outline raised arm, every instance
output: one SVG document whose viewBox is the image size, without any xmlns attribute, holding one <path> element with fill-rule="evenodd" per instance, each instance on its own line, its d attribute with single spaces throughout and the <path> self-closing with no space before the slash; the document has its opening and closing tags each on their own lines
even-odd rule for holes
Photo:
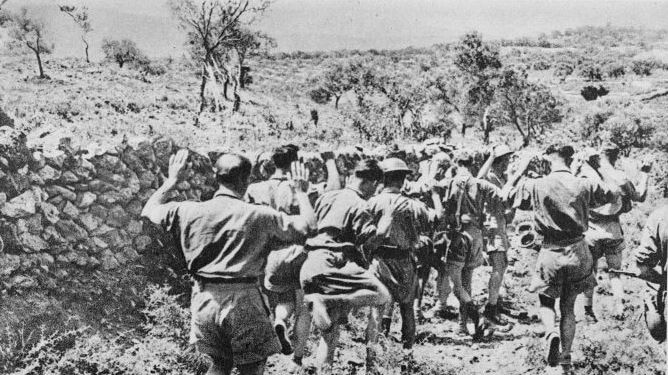
<svg viewBox="0 0 668 375">
<path fill-rule="evenodd" d="M 495 148 L 491 148 L 490 155 L 481 168 L 478 173 L 476 177 L 480 179 L 484 179 L 486 178 L 488 173 L 492 166 L 495 158 L 496 157 L 495 152 Z"/>
<path fill-rule="evenodd" d="M 161 186 L 149 199 L 146 203 L 142 211 L 141 215 L 149 219 L 152 223 L 160 225 L 165 215 L 167 208 L 167 202 L 169 194 L 176 186 L 179 181 L 179 175 L 184 168 L 188 157 L 188 150 L 184 149 L 180 149 L 176 154 L 171 156 L 169 162 L 168 177 Z"/>
<path fill-rule="evenodd" d="M 317 227 L 317 222 L 315 212 L 311 204 L 307 194 L 309 183 L 309 170 L 305 167 L 303 163 L 297 162 L 292 162 L 290 177 L 295 188 L 295 196 L 299 209 L 298 219 L 296 222 L 297 229 L 303 232 L 307 233 L 313 230 Z"/>
<path fill-rule="evenodd" d="M 321 155 L 325 163 L 328 176 L 327 178 L 325 191 L 339 190 L 342 188 L 341 183 L 340 176 L 335 160 L 333 152 L 329 151 L 321 153 Z"/>
</svg>

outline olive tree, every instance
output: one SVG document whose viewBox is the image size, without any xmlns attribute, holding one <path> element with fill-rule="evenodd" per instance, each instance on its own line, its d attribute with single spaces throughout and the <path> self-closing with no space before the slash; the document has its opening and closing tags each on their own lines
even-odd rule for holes
<svg viewBox="0 0 668 375">
<path fill-rule="evenodd" d="M 89 49 L 88 34 L 93 30 L 90 22 L 89 15 L 87 7 L 78 7 L 71 5 L 59 5 L 60 11 L 69 16 L 73 20 L 76 25 L 81 31 L 81 39 L 84 44 L 85 48 L 85 54 L 86 62 L 90 63 L 89 53 Z"/>
<path fill-rule="evenodd" d="M 19 44 L 27 47 L 35 54 L 38 66 L 40 78 L 47 78 L 44 72 L 42 61 L 42 55 L 51 53 L 53 49 L 53 45 L 48 42 L 44 24 L 42 20 L 31 17 L 26 8 L 22 8 L 19 12 L 13 16 L 11 25 L 10 34 L 13 40 Z"/>
</svg>

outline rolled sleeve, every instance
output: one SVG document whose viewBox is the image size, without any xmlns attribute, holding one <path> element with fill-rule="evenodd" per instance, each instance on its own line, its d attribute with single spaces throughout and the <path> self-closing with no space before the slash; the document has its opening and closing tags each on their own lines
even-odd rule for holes
<svg viewBox="0 0 668 375">
<path fill-rule="evenodd" d="M 288 215 L 282 212 L 277 211 L 268 207 L 260 207 L 262 220 L 263 227 L 259 229 L 268 231 L 271 236 L 286 242 L 298 242 L 304 239 L 308 234 L 308 229 L 306 225 L 302 230 L 297 222 L 302 219 L 298 216 L 292 215 Z"/>
<path fill-rule="evenodd" d="M 156 208 L 156 214 L 160 219 L 159 224 L 166 230 L 171 232 L 174 228 L 178 227 L 178 223 L 179 213 L 182 204 L 178 202 L 168 202 L 170 203 L 163 204 Z"/>
<path fill-rule="evenodd" d="M 652 267 L 656 266 L 660 261 L 660 251 L 661 241 L 659 227 L 659 222 L 654 217 L 650 217 L 643 231 L 641 239 L 640 245 L 634 252 L 634 257 L 637 264 Z"/>
<path fill-rule="evenodd" d="M 509 207 L 522 210 L 530 210 L 533 208 L 532 201 L 532 192 L 535 184 L 535 180 L 526 178 L 522 178 L 517 184 L 516 186 L 511 189 L 504 195 L 500 197 L 502 201 L 506 202 Z"/>
</svg>

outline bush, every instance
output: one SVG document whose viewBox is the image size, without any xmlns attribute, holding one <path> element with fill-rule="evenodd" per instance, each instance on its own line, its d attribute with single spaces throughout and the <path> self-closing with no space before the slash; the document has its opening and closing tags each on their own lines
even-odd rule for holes
<svg viewBox="0 0 668 375">
<path fill-rule="evenodd" d="M 657 66 L 656 62 L 649 60 L 637 60 L 633 61 L 631 69 L 636 75 L 641 76 L 649 76 L 652 74 L 652 70 Z"/>
<path fill-rule="evenodd" d="M 644 119 L 635 114 L 624 113 L 613 116 L 602 125 L 602 138 L 608 140 L 617 145 L 624 154 L 628 155 L 632 147 L 647 147 L 651 139 L 653 133 L 655 129 L 653 124 L 646 119 Z"/>
<path fill-rule="evenodd" d="M 606 75 L 611 78 L 619 78 L 625 75 L 626 73 L 626 69 L 624 65 L 618 64 L 610 64 L 606 69 Z"/>
<path fill-rule="evenodd" d="M 161 64 L 156 62 L 144 61 L 139 62 L 141 63 L 137 63 L 140 72 L 147 75 L 160 76 L 164 75 L 167 71 L 167 67 L 163 64 Z"/>
<path fill-rule="evenodd" d="M 133 41 L 128 39 L 119 40 L 114 40 L 104 39 L 102 43 L 102 49 L 105 55 L 105 59 L 117 63 L 121 69 L 126 63 L 131 63 L 133 62 L 142 64 L 148 61 L 147 57 L 141 52 Z"/>
<path fill-rule="evenodd" d="M 554 76 L 564 78 L 572 74 L 574 70 L 573 66 L 571 64 L 565 63 L 562 62 L 557 65 L 554 71 Z"/>
<path fill-rule="evenodd" d="M 322 104 L 326 104 L 330 101 L 332 96 L 330 92 L 327 90 L 323 88 L 317 88 L 310 91 L 309 92 L 309 96 L 315 103 Z"/>
<path fill-rule="evenodd" d="M 551 64 L 548 62 L 544 60 L 539 60 L 535 62 L 534 62 L 531 67 L 534 70 L 538 71 L 542 71 L 547 70 L 551 68 Z"/>
<path fill-rule="evenodd" d="M 587 81 L 602 81 L 602 75 L 601 68 L 597 65 L 587 64 L 581 67 L 579 72 L 579 76 L 583 78 Z"/>
<path fill-rule="evenodd" d="M 608 89 L 602 86 L 597 87 L 593 86 L 585 86 L 580 92 L 583 98 L 588 101 L 592 101 L 595 100 L 600 97 L 607 95 L 610 91 Z"/>
</svg>

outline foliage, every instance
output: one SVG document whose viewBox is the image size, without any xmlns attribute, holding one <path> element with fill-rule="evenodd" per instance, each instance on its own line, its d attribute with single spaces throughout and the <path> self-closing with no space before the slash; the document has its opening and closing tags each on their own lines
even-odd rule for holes
<svg viewBox="0 0 668 375">
<path fill-rule="evenodd" d="M 121 69 L 126 63 L 136 63 L 141 64 L 145 63 L 148 59 L 139 49 L 134 41 L 128 39 L 116 40 L 104 39 L 102 43 L 102 49 L 105 55 L 106 60 L 117 63 Z"/>
<path fill-rule="evenodd" d="M 583 98 L 588 101 L 593 101 L 600 97 L 607 95 L 610 91 L 601 85 L 600 84 L 598 88 L 594 86 L 584 86 L 580 93 Z"/>
<path fill-rule="evenodd" d="M 505 68 L 502 73 L 495 90 L 495 104 L 490 116 L 495 124 L 509 124 L 515 127 L 521 135 L 525 146 L 545 132 L 553 124 L 562 120 L 560 101 L 556 99 L 548 88 L 542 85 L 529 82 L 526 70 L 515 68 Z"/>
<path fill-rule="evenodd" d="M 613 63 L 608 65 L 605 70 L 606 70 L 606 75 L 611 78 L 619 78 L 625 75 L 626 73 L 626 69 L 625 65 L 617 63 L 617 64 Z"/>
<path fill-rule="evenodd" d="M 86 62 L 90 64 L 89 53 L 89 44 L 87 39 L 87 35 L 93 30 L 90 22 L 89 15 L 87 7 L 82 7 L 78 8 L 72 5 L 59 5 L 60 11 L 66 14 L 71 17 L 74 22 L 81 30 L 81 38 L 85 46 L 85 52 Z"/>
<path fill-rule="evenodd" d="M 556 67 L 553 73 L 555 77 L 559 77 L 563 80 L 568 76 L 572 74 L 574 70 L 574 68 L 571 64 L 563 62 L 560 62 Z"/>
<path fill-rule="evenodd" d="M 324 104 L 328 102 L 333 98 L 335 106 L 338 110 L 339 101 L 342 95 L 350 91 L 356 90 L 357 92 L 361 92 L 371 85 L 373 79 L 372 72 L 367 66 L 367 62 L 361 59 L 347 59 L 343 61 L 337 61 L 327 64 L 318 75 L 310 79 L 309 86 L 315 87 L 310 93 L 311 98 L 318 103 Z"/>
<path fill-rule="evenodd" d="M 590 63 L 582 66 L 579 71 L 579 75 L 587 81 L 589 82 L 596 81 L 602 81 L 603 77 L 600 66 Z"/>
<path fill-rule="evenodd" d="M 51 53 L 53 49 L 53 44 L 49 44 L 48 42 L 44 23 L 41 20 L 32 18 L 28 13 L 27 8 L 22 8 L 20 12 L 12 17 L 10 36 L 20 45 L 24 45 L 34 52 L 37 59 L 40 76 L 40 78 L 46 78 L 43 68 L 41 58 L 42 55 Z"/>
<path fill-rule="evenodd" d="M 609 103 L 608 105 L 602 109 L 598 109 L 586 114 L 576 126 L 578 130 L 576 136 L 583 140 L 587 140 L 591 145 L 595 146 L 607 141 L 614 143 L 619 147 L 623 154 L 628 155 L 632 148 L 646 147 L 652 144 L 654 132 L 662 127 L 656 125 L 660 123 L 659 118 L 655 113 L 647 111 L 635 105 L 627 105 L 622 108 L 611 108 Z"/>
<path fill-rule="evenodd" d="M 633 73 L 639 76 L 649 76 L 652 74 L 652 70 L 656 68 L 657 64 L 655 61 L 649 60 L 636 60 L 632 62 L 631 71 L 632 69 Z"/>
</svg>

